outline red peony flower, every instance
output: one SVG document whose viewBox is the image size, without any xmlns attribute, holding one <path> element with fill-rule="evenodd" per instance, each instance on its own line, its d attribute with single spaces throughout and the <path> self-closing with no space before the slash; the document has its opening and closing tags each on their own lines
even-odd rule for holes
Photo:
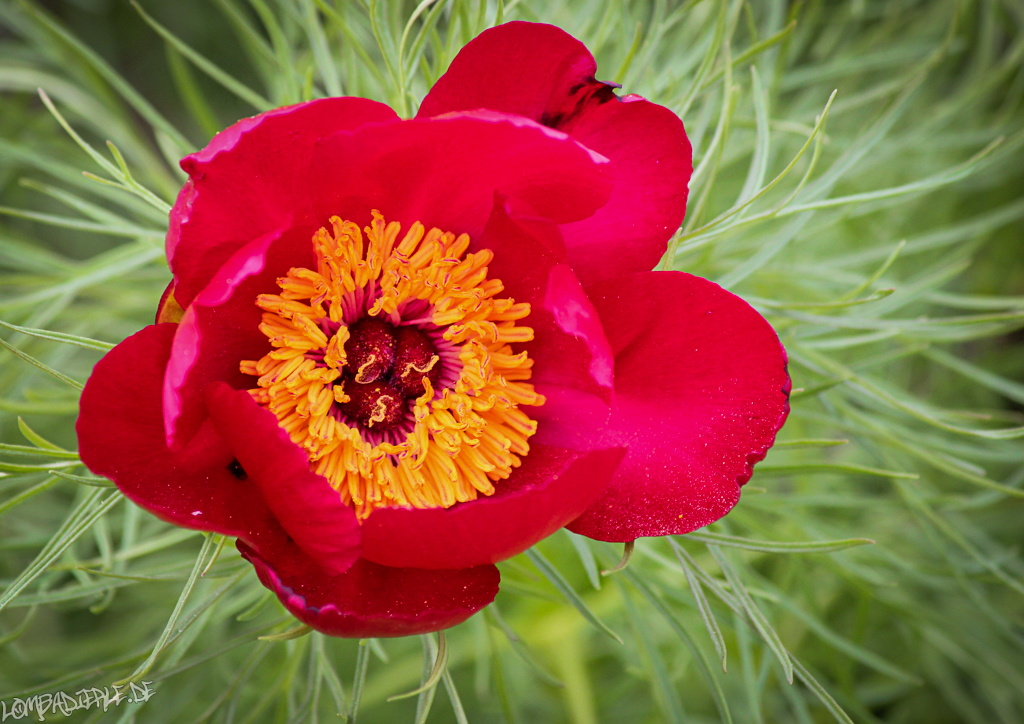
<svg viewBox="0 0 1024 724">
<path fill-rule="evenodd" d="M 464 48 L 409 121 L 370 99 L 328 98 L 275 110 L 237 123 L 181 163 L 189 177 L 171 213 L 167 252 L 174 278 L 160 305 L 156 322 L 120 344 L 98 363 L 83 393 L 77 427 L 82 459 L 93 472 L 110 477 L 133 501 L 173 524 L 236 536 L 239 549 L 294 616 L 324 633 L 350 637 L 393 636 L 438 630 L 460 622 L 493 600 L 500 577 L 493 563 L 515 555 L 562 527 L 603 541 L 690 532 L 726 514 L 787 416 L 789 383 L 784 352 L 772 328 L 746 303 L 707 280 L 677 272 L 651 272 L 684 215 L 692 154 L 681 122 L 671 111 L 594 79 L 595 60 L 579 42 L 553 26 L 510 23 L 484 33 Z"/>
</svg>

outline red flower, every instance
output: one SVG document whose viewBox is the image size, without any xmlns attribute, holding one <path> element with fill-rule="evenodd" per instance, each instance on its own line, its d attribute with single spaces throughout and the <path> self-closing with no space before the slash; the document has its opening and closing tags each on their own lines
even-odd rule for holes
<svg viewBox="0 0 1024 724">
<path fill-rule="evenodd" d="M 129 498 L 171 523 L 236 536 L 242 553 L 295 616 L 325 633 L 354 637 L 402 635 L 437 630 L 460 622 L 492 600 L 500 579 L 493 563 L 517 554 L 561 527 L 607 542 L 688 532 L 727 514 L 787 415 L 789 383 L 784 352 L 772 328 L 746 303 L 710 282 L 680 272 L 651 272 L 684 214 L 692 158 L 682 123 L 669 110 L 594 80 L 595 60 L 580 43 L 553 26 L 512 23 L 487 31 L 467 46 L 426 97 L 415 120 L 399 120 L 387 106 L 360 98 L 327 98 L 273 111 L 234 124 L 181 164 L 190 175 L 171 213 L 167 250 L 174 277 L 153 324 L 126 340 L 99 362 L 83 393 L 78 429 L 82 459 L 93 472 L 112 478 Z"/>
</svg>

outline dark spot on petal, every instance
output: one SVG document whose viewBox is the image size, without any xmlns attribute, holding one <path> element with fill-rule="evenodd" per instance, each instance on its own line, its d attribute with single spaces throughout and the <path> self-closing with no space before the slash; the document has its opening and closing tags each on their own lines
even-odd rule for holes
<svg viewBox="0 0 1024 724">
<path fill-rule="evenodd" d="M 560 113 L 549 114 L 547 111 L 541 115 L 540 123 L 545 126 L 556 129 L 558 128 L 564 118 L 564 114 Z"/>
<path fill-rule="evenodd" d="M 248 475 L 240 464 L 236 458 L 227 466 L 227 470 L 237 479 L 243 481 L 248 480 Z"/>
<path fill-rule="evenodd" d="M 545 111 L 539 120 L 545 126 L 566 132 L 576 119 L 585 112 L 588 105 L 598 106 L 618 99 L 614 89 L 621 87 L 617 84 L 599 81 L 592 78 L 588 78 L 570 87 L 566 100 L 561 110 L 555 111 Z"/>
</svg>

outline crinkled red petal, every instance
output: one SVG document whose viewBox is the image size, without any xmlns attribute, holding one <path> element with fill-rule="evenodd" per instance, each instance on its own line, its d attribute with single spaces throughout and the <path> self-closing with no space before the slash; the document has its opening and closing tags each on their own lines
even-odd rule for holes
<svg viewBox="0 0 1024 724">
<path fill-rule="evenodd" d="M 321 568 L 292 542 L 280 536 L 273 544 L 263 543 L 257 550 L 239 541 L 238 547 L 243 556 L 253 564 L 263 585 L 275 592 L 287 609 L 302 622 L 325 634 L 349 638 L 394 637 L 438 631 L 460 623 L 491 602 L 498 591 L 500 576 L 496 567 L 487 565 L 457 570 L 433 571 L 411 568 L 391 568 L 360 559 L 344 574 L 334 574 Z"/>
<path fill-rule="evenodd" d="M 587 218 L 607 202 L 612 185 L 608 161 L 561 133 L 521 117 L 481 110 L 429 119 L 421 118 L 387 124 L 370 124 L 350 133 L 339 133 L 322 140 L 316 147 L 307 188 L 317 210 L 317 218 L 324 220 L 335 214 L 349 220 L 370 219 L 370 209 L 378 209 L 388 221 L 399 221 L 406 230 L 416 221 L 458 234 L 466 233 L 475 238 L 487 223 L 496 191 L 506 198 L 507 205 L 515 214 L 542 217 L 562 224 Z"/>
<path fill-rule="evenodd" d="M 604 494 L 579 518 L 567 526 L 572 531 L 604 541 L 629 541 L 638 537 L 686 533 L 720 519 L 737 503 L 741 485 L 750 478 L 755 463 L 763 459 L 788 415 L 790 383 L 785 352 L 770 324 L 743 300 L 707 280 L 679 272 L 646 272 L 588 287 L 588 295 L 599 312 L 615 357 L 616 408 L 613 425 L 629 451 Z"/>
<path fill-rule="evenodd" d="M 495 201 L 487 226 L 469 250 L 489 249 L 495 256 L 488 266 L 488 278 L 501 280 L 503 287 L 502 295 L 531 305 L 530 315 L 519 323 L 534 330 L 535 340 L 517 346 L 516 350 L 525 350 L 534 361 L 531 382 L 538 386 L 556 386 L 580 389 L 596 395 L 604 395 L 612 389 L 614 360 L 598 315 L 573 271 L 566 263 L 559 227 L 548 220 L 511 215 L 500 195 Z"/>
<path fill-rule="evenodd" d="M 530 451 L 509 479 L 495 483 L 496 494 L 448 508 L 416 509 L 387 508 L 374 511 L 363 523 L 363 557 L 383 564 L 435 569 L 456 568 L 501 561 L 519 553 L 556 531 L 585 510 L 601 493 L 625 453 L 622 448 L 581 451 L 532 443 Z"/>
<path fill-rule="evenodd" d="M 122 342 L 98 362 L 82 393 L 77 429 L 81 459 L 92 472 L 112 479 L 127 497 L 159 517 L 177 525 L 249 539 L 274 522 L 264 500 L 252 483 L 238 479 L 232 472 L 234 453 L 208 421 L 182 449 L 172 452 L 166 446 L 161 408 L 161 384 L 175 329 L 173 324 L 150 325 Z"/>
<path fill-rule="evenodd" d="M 534 440 L 555 446 L 584 450 L 605 447 L 602 429 L 609 419 L 614 360 L 598 315 L 573 272 L 566 263 L 561 236 L 557 225 L 545 220 L 510 216 L 502 198 L 497 197 L 487 228 L 472 248 L 489 248 L 495 256 L 488 268 L 490 278 L 500 279 L 504 287 L 502 294 L 531 305 L 531 314 L 520 323 L 534 329 L 534 341 L 515 346 L 517 350 L 525 351 L 534 363 L 530 382 L 548 399 L 542 407 L 529 408 L 529 415 L 540 424 Z"/>
<path fill-rule="evenodd" d="M 692 167 L 691 150 L 682 122 L 671 110 L 634 95 L 617 98 L 612 85 L 595 80 L 596 62 L 583 44 L 554 26 L 513 21 L 486 31 L 464 47 L 421 104 L 418 117 L 430 117 L 445 113 L 482 108 L 521 115 L 568 134 L 612 161 L 616 172 L 615 186 L 607 205 L 591 217 L 562 228 L 570 263 L 585 285 L 624 274 L 651 269 L 664 253 L 668 241 L 683 219 Z"/>
<path fill-rule="evenodd" d="M 282 527 L 301 549 L 320 566 L 337 573 L 346 572 L 359 556 L 360 527 L 353 509 L 344 504 L 325 478 L 310 471 L 307 453 L 293 443 L 272 413 L 258 406 L 247 392 L 234 390 L 224 383 L 213 383 L 206 390 L 205 398 L 215 427 L 228 444 L 240 465 L 241 472 L 260 493 Z"/>
<path fill-rule="evenodd" d="M 361 98 L 346 97 L 321 99 L 277 109 L 241 121 L 217 134 L 203 150 L 184 158 L 180 165 L 190 175 L 170 213 L 170 227 L 167 239 L 168 258 L 177 282 L 176 299 L 185 309 L 226 260 L 248 242 L 281 227 L 286 220 L 313 231 L 326 220 L 313 216 L 306 177 L 317 140 L 333 133 L 358 128 L 364 124 L 394 120 L 398 116 L 386 105 Z"/>
<path fill-rule="evenodd" d="M 239 363 L 243 360 L 258 360 L 271 350 L 267 337 L 258 329 L 263 314 L 255 303 L 258 294 L 280 292 L 275 280 L 294 265 L 313 264 L 313 255 L 309 239 L 293 231 L 276 230 L 245 245 L 227 261 L 185 311 L 176 331 L 164 378 L 163 411 L 167 444 L 173 448 L 184 444 L 206 419 L 207 413 L 202 397 L 205 387 L 213 381 L 223 381 L 238 389 L 254 387 L 255 378 L 240 372 Z"/>
</svg>

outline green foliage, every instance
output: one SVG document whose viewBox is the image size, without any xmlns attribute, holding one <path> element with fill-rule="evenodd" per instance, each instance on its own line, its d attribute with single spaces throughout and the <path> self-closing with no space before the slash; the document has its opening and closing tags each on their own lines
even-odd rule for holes
<svg viewBox="0 0 1024 724">
<path fill-rule="evenodd" d="M 520 721 L 555 722 L 1019 722 L 1024 720 L 1024 442 L 1024 358 L 1019 330 L 1024 326 L 1024 113 L 1024 9 L 1011 0 L 853 0 L 847 3 L 728 0 L 423 0 L 233 0 L 162 2 L 0 0 L 0 605 L 0 700 L 132 680 L 153 682 L 154 699 L 73 715 L 88 722 Z M 640 540 L 619 570 L 620 549 L 562 533 L 502 565 L 502 590 L 494 606 L 438 639 L 343 642 L 297 627 L 230 544 L 158 522 L 83 468 L 73 450 L 78 390 L 103 351 L 146 324 L 169 277 L 161 246 L 168 208 L 182 180 L 175 161 L 243 114 L 329 94 L 362 95 L 387 102 L 407 117 L 463 44 L 492 24 L 513 19 L 552 21 L 582 39 L 598 56 L 600 75 L 681 113 L 696 152 L 688 215 L 662 265 L 713 279 L 747 299 L 773 322 L 790 354 L 794 406 L 786 428 L 727 519 L 686 537 Z"/>
</svg>

